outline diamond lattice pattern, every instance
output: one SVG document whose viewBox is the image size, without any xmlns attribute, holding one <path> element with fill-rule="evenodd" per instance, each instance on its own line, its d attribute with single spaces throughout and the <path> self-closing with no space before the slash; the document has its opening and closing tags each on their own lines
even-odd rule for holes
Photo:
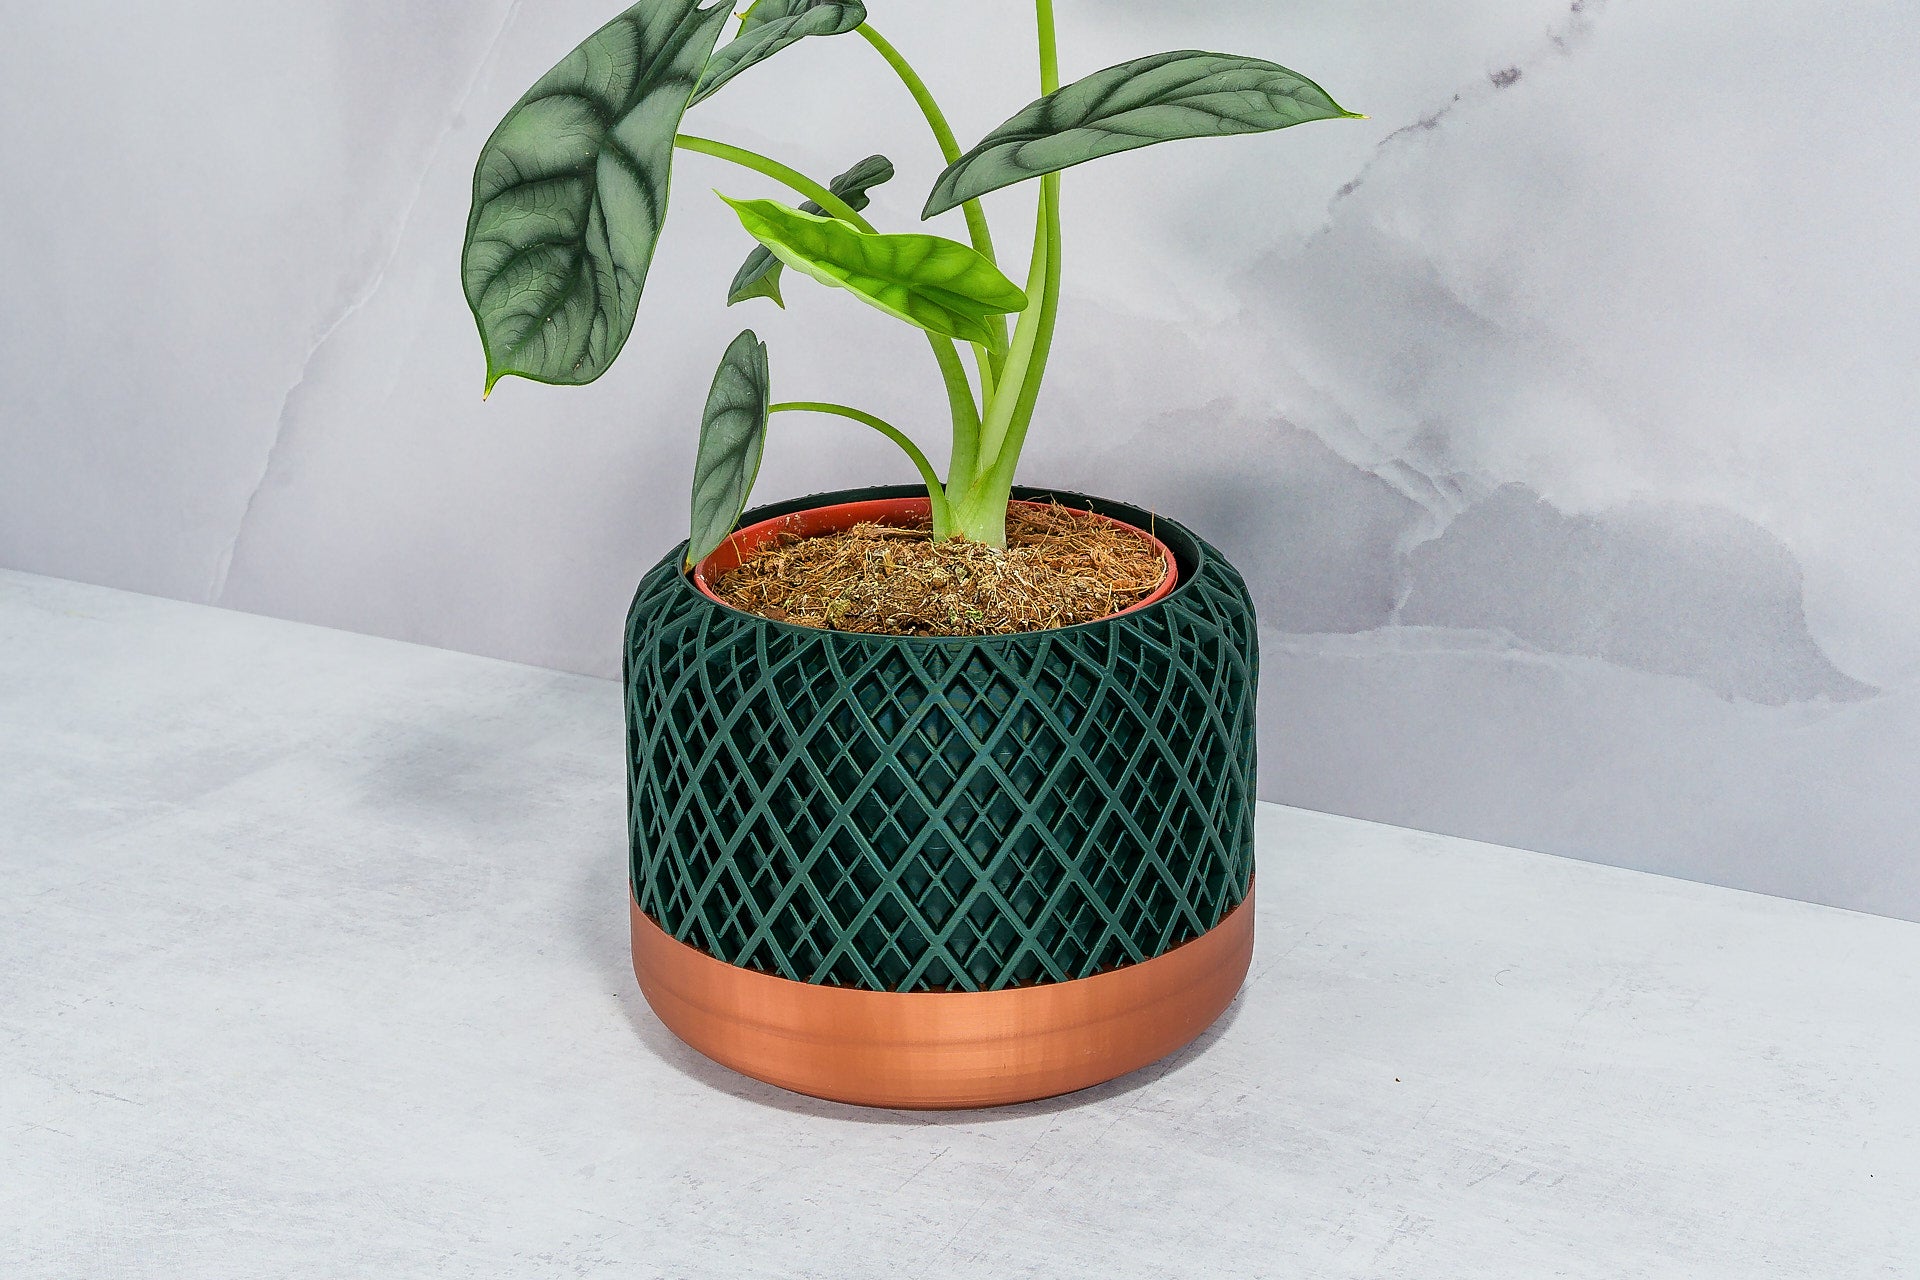
<svg viewBox="0 0 1920 1280">
<path fill-rule="evenodd" d="M 717 605 L 691 588 L 674 554 L 643 580 L 629 619 L 626 658 L 633 886 L 641 908 L 675 938 L 735 965 L 803 982 L 885 991 L 991 990 L 1076 979 L 1156 957 L 1212 928 L 1245 898 L 1253 871 L 1257 631 L 1242 579 L 1211 547 L 1163 520 L 1155 528 L 1181 559 L 1182 584 L 1168 600 L 1133 615 L 1060 631 L 980 640 L 908 639 L 820 632 L 771 622 Z"/>
</svg>

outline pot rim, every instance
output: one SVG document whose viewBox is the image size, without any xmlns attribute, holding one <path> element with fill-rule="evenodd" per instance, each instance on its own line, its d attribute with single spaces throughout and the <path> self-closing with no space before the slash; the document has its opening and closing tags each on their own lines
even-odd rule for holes
<svg viewBox="0 0 1920 1280">
<path fill-rule="evenodd" d="M 786 509 L 735 531 L 720 546 L 682 576 L 702 597 L 727 610 L 769 625 L 818 634 L 818 630 L 787 623 L 729 604 L 714 591 L 710 579 L 740 564 L 781 532 L 792 531 L 807 535 L 837 531 L 867 520 L 894 518 L 924 519 L 931 514 L 929 497 L 875 490 L 868 496 L 853 496 L 861 491 L 819 496 L 845 499 L 811 505 L 779 504 Z M 1166 567 L 1162 581 L 1147 597 L 1123 609 L 1068 627 L 981 636 L 894 635 L 848 631 L 833 634 L 865 639 L 913 642 L 972 642 L 1016 640 L 1106 624 L 1143 611 L 1164 601 L 1187 582 L 1174 549 L 1157 535 L 1158 517 L 1153 517 L 1155 528 L 1146 528 L 1088 506 L 1080 507 L 1069 500 L 1083 495 L 1043 493 L 1043 497 L 1143 537 L 1159 550 Z M 1041 508 L 1050 504 L 1032 497 L 1015 497 L 1012 504 Z M 810 522 L 825 516 L 824 526 Z"/>
</svg>

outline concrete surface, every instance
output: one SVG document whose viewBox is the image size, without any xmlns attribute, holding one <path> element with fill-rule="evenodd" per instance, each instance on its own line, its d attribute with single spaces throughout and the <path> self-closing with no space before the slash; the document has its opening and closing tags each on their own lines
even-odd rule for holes
<svg viewBox="0 0 1920 1280">
<path fill-rule="evenodd" d="M 717 1069 L 670 1038 L 639 999 L 626 959 L 620 700 L 612 683 L 14 573 L 0 573 L 0 1270 L 8 1279 L 450 1277 L 1344 1277 L 1895 1277 L 1920 1269 L 1920 926 L 1270 806 L 1261 813 L 1260 946 L 1246 993 L 1213 1032 L 1178 1058 L 1081 1096 L 994 1113 L 935 1117 L 858 1111 L 784 1094 Z"/>
</svg>

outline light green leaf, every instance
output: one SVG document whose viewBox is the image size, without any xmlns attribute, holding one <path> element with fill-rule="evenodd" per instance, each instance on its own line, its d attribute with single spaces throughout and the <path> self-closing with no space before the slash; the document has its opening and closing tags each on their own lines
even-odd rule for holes
<svg viewBox="0 0 1920 1280">
<path fill-rule="evenodd" d="M 866 10 L 861 0 L 759 0 L 746 14 L 739 34 L 713 56 L 692 102 L 704 101 L 739 73 L 809 36 L 828 36 L 849 33 L 866 20 Z"/>
<path fill-rule="evenodd" d="M 1335 103 L 1318 85 L 1283 67 L 1253 58 L 1192 51 L 1153 55 L 1096 73 L 1035 101 L 951 165 L 937 181 L 922 216 L 929 218 L 992 191 L 1099 157 L 1176 139 L 1264 132 L 1322 119 L 1356 118 Z"/>
<path fill-rule="evenodd" d="M 771 200 L 736 201 L 722 195 L 749 232 L 786 264 L 832 287 L 846 289 L 878 309 L 932 333 L 993 347 L 1004 344 L 1005 338 L 987 317 L 1024 311 L 1027 296 L 990 261 L 967 245 L 923 233 L 887 235 L 865 232 L 835 219 L 809 214 Z"/>
<path fill-rule="evenodd" d="M 681 118 L 729 14 L 726 3 L 699 10 L 696 0 L 642 0 L 587 39 L 522 97 L 491 135 L 478 160 L 462 264 L 463 288 L 479 327 L 487 362 L 487 390 L 509 373 L 541 382 L 578 385 L 594 381 L 614 361 L 630 333 L 667 208 L 673 143 Z"/>
<path fill-rule="evenodd" d="M 729 306 L 757 297 L 767 297 L 784 308 L 780 287 L 782 264 L 763 244 L 753 250 L 731 284 L 727 301 Z M 874 154 L 831 181 L 830 190 L 858 213 L 870 205 L 870 190 L 891 180 L 895 175 L 894 165 L 884 156 Z M 824 216 L 827 212 L 811 200 L 798 207 L 804 212 Z"/>
<path fill-rule="evenodd" d="M 690 569 L 713 552 L 732 533 L 746 506 L 761 463 L 770 411 L 770 379 L 766 347 L 750 329 L 741 333 L 730 345 L 716 373 L 704 412 L 693 483 L 691 533 L 687 565 Z"/>
</svg>

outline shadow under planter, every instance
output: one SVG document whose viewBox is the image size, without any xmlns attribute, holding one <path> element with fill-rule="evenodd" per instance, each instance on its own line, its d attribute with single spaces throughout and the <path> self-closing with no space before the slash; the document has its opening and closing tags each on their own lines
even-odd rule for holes
<svg viewBox="0 0 1920 1280">
<path fill-rule="evenodd" d="M 1018 496 L 1088 508 L 1154 533 L 1173 551 L 1180 577 L 1171 595 L 1138 611 L 1051 632 L 979 638 L 892 637 L 812 630 L 745 614 L 702 595 L 682 569 L 683 545 L 645 577 L 628 618 L 626 664 L 635 970 L 651 1007 L 676 1034 L 714 1059 L 772 1084 L 837 1101 L 906 1108 L 970 1107 L 1031 1100 L 1099 1084 L 1179 1050 L 1213 1022 L 1237 993 L 1252 955 L 1257 627 L 1242 578 L 1215 550 L 1178 525 L 1121 503 L 1025 489 Z M 746 524 L 836 503 L 913 495 L 902 487 L 820 495 L 750 512 Z"/>
</svg>

